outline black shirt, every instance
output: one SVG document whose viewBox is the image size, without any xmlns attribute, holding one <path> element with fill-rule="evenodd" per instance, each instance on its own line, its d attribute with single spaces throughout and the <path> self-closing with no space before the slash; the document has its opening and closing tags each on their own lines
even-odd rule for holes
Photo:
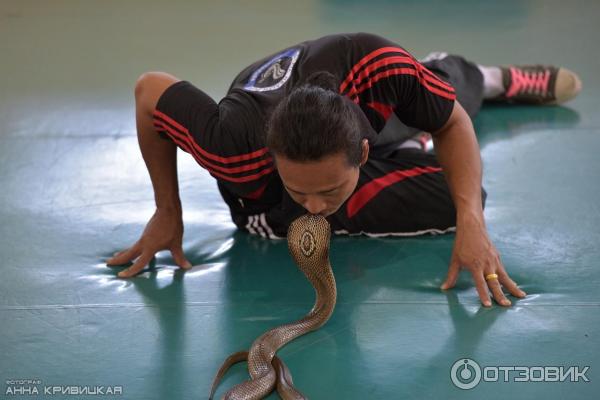
<svg viewBox="0 0 600 400">
<path fill-rule="evenodd" d="M 360 108 L 374 135 L 382 130 L 392 112 L 405 124 L 429 132 L 434 132 L 443 126 L 450 116 L 455 98 L 454 89 L 420 64 L 404 49 L 391 41 L 376 35 L 364 33 L 332 35 L 300 43 L 268 56 L 245 68 L 233 81 L 226 96 L 217 104 L 205 94 L 192 109 L 194 125 L 192 133 L 201 150 L 193 156 L 218 180 L 221 191 L 228 191 L 234 198 L 259 199 L 276 172 L 272 158 L 265 146 L 265 126 L 271 110 L 302 79 L 317 71 L 328 71 L 337 77 L 340 83 L 339 92 L 353 101 Z M 371 132 L 364 135 L 372 141 Z"/>
</svg>

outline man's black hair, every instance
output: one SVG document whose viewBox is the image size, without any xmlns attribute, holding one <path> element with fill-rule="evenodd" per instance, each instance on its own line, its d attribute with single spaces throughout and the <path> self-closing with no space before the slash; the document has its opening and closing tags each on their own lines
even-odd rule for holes
<svg viewBox="0 0 600 400">
<path fill-rule="evenodd" d="M 325 71 L 321 71 L 312 74 L 305 80 L 298 85 L 277 105 L 272 113 L 267 126 L 267 146 L 272 153 L 281 155 L 291 160 L 301 162 L 319 160 L 326 156 L 342 152 L 346 154 L 348 163 L 353 166 L 358 166 L 361 159 L 361 128 L 356 114 L 358 108 L 353 105 L 351 101 L 338 93 L 339 82 L 335 76 Z"/>
</svg>

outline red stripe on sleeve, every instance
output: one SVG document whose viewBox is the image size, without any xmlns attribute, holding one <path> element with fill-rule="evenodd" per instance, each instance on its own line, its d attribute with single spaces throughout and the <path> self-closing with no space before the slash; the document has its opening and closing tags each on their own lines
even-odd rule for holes
<svg viewBox="0 0 600 400">
<path fill-rule="evenodd" d="M 434 84 L 454 94 L 454 88 L 437 77 L 433 73 L 410 57 L 402 57 L 395 56 L 391 57 L 387 57 L 370 64 L 353 79 L 354 84 L 359 84 L 364 79 L 368 77 L 371 73 L 380 68 L 388 66 L 397 63 L 402 63 L 409 64 L 415 67 L 415 69 L 421 72 L 423 77 L 429 82 Z"/>
<path fill-rule="evenodd" d="M 455 100 L 456 96 L 454 93 L 449 93 L 434 87 L 430 85 L 424 77 L 419 75 L 417 71 L 411 68 L 397 68 L 384 71 L 373 76 L 364 84 L 357 88 L 355 88 L 354 95 L 357 95 L 367 89 L 371 87 L 378 81 L 384 78 L 396 75 L 412 75 L 416 77 L 421 85 L 422 85 L 431 92 L 445 98 L 449 100 Z"/>
<path fill-rule="evenodd" d="M 400 48 L 396 47 L 383 47 L 372 52 L 362 58 L 359 62 L 354 65 L 348 74 L 345 80 L 340 84 L 339 92 L 342 93 L 350 83 L 353 79 L 354 74 L 359 71 L 362 67 L 374 58 L 382 54 L 389 52 L 398 52 L 407 56 L 411 56 L 406 51 Z"/>
<path fill-rule="evenodd" d="M 218 177 L 224 180 L 235 183 L 241 183 L 250 182 L 256 180 L 265 175 L 272 173 L 275 169 L 274 167 L 270 167 L 254 174 L 246 176 L 240 177 L 228 177 L 216 172 L 210 172 L 214 177 Z"/>
<path fill-rule="evenodd" d="M 203 149 L 199 146 L 195 140 L 194 140 L 192 144 L 200 153 L 211 160 L 227 164 L 228 163 L 232 163 L 249 160 L 254 158 L 258 158 L 268 152 L 268 149 L 265 147 L 250 153 L 227 157 L 223 157 L 209 152 Z M 178 123 L 165 114 L 155 109 L 154 115 L 159 117 L 186 135 L 191 137 L 187 128 Z"/>
<path fill-rule="evenodd" d="M 348 218 L 352 218 L 354 216 L 370 201 L 384 189 L 389 186 L 403 180 L 425 174 L 438 172 L 442 171 L 442 168 L 436 167 L 417 167 L 412 169 L 395 171 L 373 180 L 365 184 L 349 198 L 346 209 Z"/>
<path fill-rule="evenodd" d="M 267 164 L 272 163 L 272 156 L 253 163 L 235 167 L 225 167 L 214 164 L 209 161 L 204 159 L 195 151 L 186 151 L 191 154 L 207 169 L 219 171 L 225 173 L 232 174 L 246 172 L 256 169 Z M 166 130 L 174 136 L 176 136 L 187 143 L 188 150 L 196 142 L 190 136 L 182 134 L 162 121 L 155 119 L 154 122 L 155 126 L 162 130 Z M 193 147 L 191 150 L 195 150 Z"/>
<path fill-rule="evenodd" d="M 430 77 L 439 83 L 437 84 L 443 87 L 448 87 L 448 90 L 454 91 L 454 89 L 451 84 L 443 80 L 438 76 L 432 72 L 423 65 L 418 62 L 415 62 L 420 71 L 424 73 Z"/>
<path fill-rule="evenodd" d="M 256 180 L 263 176 L 273 172 L 275 168 L 272 164 L 272 157 L 249 165 L 229 168 L 220 167 L 208 162 L 202 158 L 191 144 L 195 143 L 191 137 L 182 134 L 163 122 L 155 119 L 155 123 L 157 124 L 159 129 L 163 129 L 182 149 L 192 155 L 197 162 L 203 167 L 207 169 L 210 174 L 214 176 L 230 182 L 238 183 L 242 183 Z M 237 172 L 245 172 L 259 168 L 261 166 L 269 164 L 271 162 L 271 166 L 251 175 L 239 177 L 234 177 L 223 174 L 208 166 L 217 167 L 220 169 L 225 169 L 230 171 L 230 173 Z"/>
</svg>

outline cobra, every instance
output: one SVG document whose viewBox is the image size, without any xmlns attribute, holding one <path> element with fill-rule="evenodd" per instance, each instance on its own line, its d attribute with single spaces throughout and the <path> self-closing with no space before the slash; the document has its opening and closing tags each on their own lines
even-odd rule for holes
<svg viewBox="0 0 600 400">
<path fill-rule="evenodd" d="M 251 379 L 235 386 L 225 393 L 222 398 L 227 400 L 252 399 L 262 399 L 276 389 L 282 399 L 302 400 L 306 398 L 294 386 L 290 372 L 281 359 L 276 356 L 277 351 L 295 338 L 317 329 L 326 323 L 332 314 L 335 307 L 337 294 L 335 281 L 329 258 L 330 226 L 323 216 L 307 214 L 296 219 L 289 227 L 287 238 L 290 253 L 298 267 L 314 287 L 316 294 L 315 304 L 308 314 L 298 321 L 279 326 L 266 332 L 255 340 L 248 351 L 235 352 L 225 360 L 214 379 L 209 399 L 212 400 L 219 382 L 229 368 L 235 363 L 247 360 Z"/>
</svg>

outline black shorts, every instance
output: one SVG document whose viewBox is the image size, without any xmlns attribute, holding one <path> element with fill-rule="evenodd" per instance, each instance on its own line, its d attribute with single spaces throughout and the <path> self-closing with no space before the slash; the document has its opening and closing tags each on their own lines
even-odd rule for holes
<svg viewBox="0 0 600 400">
<path fill-rule="evenodd" d="M 427 234 L 441 234 L 454 231 L 456 224 L 456 210 L 443 172 L 434 154 L 417 149 L 401 149 L 379 156 L 376 152 L 361 169 L 359 183 L 356 190 L 343 207 L 331 219 L 332 229 L 338 234 L 364 234 L 370 236 L 413 236 Z M 486 192 L 482 189 L 482 206 L 485 206 Z"/>
<path fill-rule="evenodd" d="M 383 155 L 373 154 L 360 170 L 359 181 L 357 187 L 352 195 L 337 212 L 327 218 L 335 234 L 345 234 L 375 236 L 414 236 L 426 234 L 441 234 L 454 231 L 456 224 L 456 210 L 443 172 L 434 154 L 428 153 L 418 149 L 399 149 Z M 282 238 L 286 236 L 287 228 L 293 220 L 306 212 L 303 207 L 293 201 L 283 186 L 279 177 L 274 176 L 268 186 L 266 197 L 274 200 L 273 204 L 266 206 L 260 202 L 242 199 L 232 195 L 219 185 L 223 197 L 230 207 L 233 220 L 240 229 L 268 238 Z M 482 188 L 483 207 L 485 205 L 486 193 Z"/>
</svg>

